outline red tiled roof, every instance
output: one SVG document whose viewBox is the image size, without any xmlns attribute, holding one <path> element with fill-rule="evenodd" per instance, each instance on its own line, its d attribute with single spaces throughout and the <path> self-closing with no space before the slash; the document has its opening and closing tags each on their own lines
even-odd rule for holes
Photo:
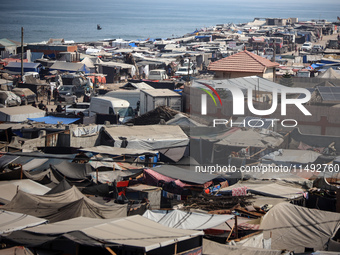
<svg viewBox="0 0 340 255">
<path fill-rule="evenodd" d="M 274 66 L 279 66 L 279 63 L 273 62 L 267 59 L 252 53 L 246 50 L 243 51 L 228 57 L 222 59 L 215 62 L 210 63 L 208 70 L 214 71 L 233 72 L 251 72 L 260 73 L 264 72 L 265 68 L 276 67 Z"/>
</svg>

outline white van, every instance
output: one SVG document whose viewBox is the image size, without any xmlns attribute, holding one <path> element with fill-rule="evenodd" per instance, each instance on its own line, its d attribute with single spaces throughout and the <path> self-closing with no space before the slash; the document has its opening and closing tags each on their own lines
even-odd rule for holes
<svg viewBox="0 0 340 255">
<path fill-rule="evenodd" d="M 139 107 L 140 95 L 140 90 L 122 90 L 124 89 L 120 90 L 111 91 L 105 94 L 104 96 L 116 98 L 125 100 L 129 102 L 131 107 L 135 110 L 136 109 Z"/>
<path fill-rule="evenodd" d="M 131 119 L 135 116 L 135 113 L 128 101 L 116 98 L 104 96 L 100 97 L 95 97 L 91 98 L 91 100 L 89 110 L 89 115 L 90 117 L 95 115 L 96 114 L 108 114 L 112 115 L 119 114 L 120 117 L 119 120 L 122 123 L 124 123 Z"/>
<path fill-rule="evenodd" d="M 159 81 L 163 80 L 168 79 L 168 77 L 165 70 L 163 69 L 154 69 L 149 72 L 148 79 L 151 80 L 161 80 Z"/>
</svg>

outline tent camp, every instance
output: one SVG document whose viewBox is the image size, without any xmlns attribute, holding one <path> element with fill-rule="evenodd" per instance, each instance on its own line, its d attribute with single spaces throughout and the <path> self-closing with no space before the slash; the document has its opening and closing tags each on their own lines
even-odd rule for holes
<svg viewBox="0 0 340 255">
<path fill-rule="evenodd" d="M 59 249 L 64 248 L 57 242 L 53 243 L 53 240 L 63 237 L 81 245 L 90 246 L 109 247 L 115 251 L 119 249 L 147 254 L 173 254 L 176 248 L 178 253 L 201 246 L 201 237 L 203 231 L 177 229 L 166 227 L 158 223 L 154 222 L 139 215 L 117 219 L 94 219 L 81 217 L 51 224 L 48 224 L 44 226 L 31 228 L 27 231 L 17 231 L 5 237 L 5 239 L 23 245 L 28 244 L 32 246 L 38 246 L 50 241 L 50 250 L 54 247 Z"/>
<path fill-rule="evenodd" d="M 81 216 L 93 218 L 110 218 L 123 217 L 127 215 L 127 206 L 125 205 L 104 206 L 92 201 L 81 193 L 76 187 L 74 187 L 60 193 L 45 195 L 32 195 L 19 190 L 18 192 L 11 202 L 2 207 L 4 210 L 11 211 L 48 219 L 51 222 L 55 222 L 73 218 Z"/>
<path fill-rule="evenodd" d="M 310 248 L 316 251 L 329 250 L 329 243 L 331 238 L 339 231 L 340 223 L 340 214 L 336 213 L 306 208 L 287 203 L 279 203 L 270 210 L 264 217 L 260 227 L 264 232 L 264 238 L 266 239 L 272 236 L 271 248 L 276 249 L 286 249 L 297 253 L 304 252 L 306 248 Z M 338 244 L 337 251 L 339 251 L 340 244 Z"/>
<path fill-rule="evenodd" d="M 185 229 L 202 230 L 212 228 L 217 226 L 235 217 L 233 215 L 221 215 L 207 214 L 192 212 L 187 212 L 179 210 L 174 210 L 170 211 L 164 210 L 154 210 L 152 211 L 148 210 L 142 215 L 145 217 L 156 222 L 168 227 L 175 228 Z"/>
</svg>

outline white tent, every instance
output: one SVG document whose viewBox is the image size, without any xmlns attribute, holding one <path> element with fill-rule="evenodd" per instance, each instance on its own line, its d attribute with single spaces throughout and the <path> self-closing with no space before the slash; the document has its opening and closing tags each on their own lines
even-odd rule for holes
<svg viewBox="0 0 340 255">
<path fill-rule="evenodd" d="M 233 215 L 221 215 L 207 214 L 191 212 L 187 212 L 179 210 L 168 211 L 164 210 L 156 210 L 152 211 L 148 210 L 142 215 L 145 217 L 156 222 L 168 227 L 174 228 L 203 230 L 215 227 L 235 217 Z"/>
</svg>

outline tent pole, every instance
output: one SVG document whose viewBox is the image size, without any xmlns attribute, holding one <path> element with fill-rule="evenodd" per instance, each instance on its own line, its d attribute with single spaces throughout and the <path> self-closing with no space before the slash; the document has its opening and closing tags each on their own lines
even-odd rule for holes
<svg viewBox="0 0 340 255">
<path fill-rule="evenodd" d="M 175 244 L 174 251 L 174 255 L 178 254 L 177 253 L 177 241 Z"/>
<path fill-rule="evenodd" d="M 109 247 L 104 247 L 113 255 L 118 255 Z"/>
<path fill-rule="evenodd" d="M 237 214 L 235 217 L 235 235 L 237 240 L 238 236 L 238 226 L 237 223 L 238 225 L 237 218 Z"/>
<path fill-rule="evenodd" d="M 23 177 L 23 168 L 21 163 L 20 166 L 20 171 L 21 169 L 20 175 L 20 179 L 24 178 Z"/>
</svg>

